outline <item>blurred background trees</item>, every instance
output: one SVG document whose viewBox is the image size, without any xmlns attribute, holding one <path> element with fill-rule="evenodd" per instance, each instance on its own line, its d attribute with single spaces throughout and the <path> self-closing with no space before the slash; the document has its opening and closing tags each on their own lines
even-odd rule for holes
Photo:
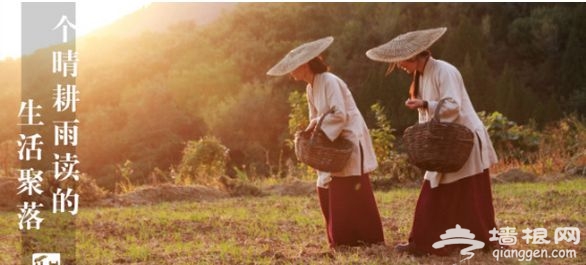
<svg viewBox="0 0 586 265">
<path fill-rule="evenodd" d="M 394 152 L 401 152 L 400 136 L 403 130 L 416 121 L 416 114 L 403 106 L 410 79 L 398 70 L 385 78 L 386 65 L 371 61 L 364 55 L 366 50 L 386 42 L 398 34 L 417 29 L 446 26 L 449 30 L 431 49 L 434 57 L 450 62 L 460 69 L 469 93 L 477 111 L 485 111 L 494 131 L 509 144 L 518 141 L 529 151 L 539 140 L 525 129 L 540 130 L 571 117 L 569 124 L 580 123 L 586 113 L 586 66 L 581 62 L 586 56 L 585 3 L 228 3 L 222 14 L 215 5 L 215 16 L 202 23 L 188 19 L 151 30 L 121 34 L 117 23 L 77 42 L 80 59 L 77 87 L 81 91 L 78 112 L 80 123 L 80 144 L 78 150 L 82 170 L 95 178 L 98 184 L 113 190 L 119 165 L 132 165 L 128 179 L 137 184 L 145 183 L 154 169 L 170 172 L 181 164 L 183 153 L 193 148 L 187 143 L 211 136 L 229 150 L 225 163 L 225 174 L 233 175 L 244 172 L 255 177 L 286 176 L 296 165 L 290 142 L 294 129 L 303 126 L 304 85 L 288 79 L 267 77 L 265 72 L 287 52 L 300 43 L 330 35 L 337 39 L 324 55 L 332 70 L 347 82 L 369 126 L 376 129 L 377 141 L 390 141 Z M 0 129 L 0 142 L 17 139 L 16 115 L 20 86 L 18 61 L 0 61 L 0 118 L 7 124 Z M 155 4 L 142 13 L 172 12 Z M 178 8 L 185 10 L 192 8 L 187 4 L 177 2 Z M 133 21 L 130 17 L 123 20 L 127 28 Z M 523 135 L 521 140 L 515 140 L 515 133 Z M 506 131 L 510 123 L 515 132 Z M 143 15 L 137 23 L 146 23 Z M 39 59 L 39 64 L 50 62 Z M 385 147 L 380 152 L 389 153 Z"/>
</svg>

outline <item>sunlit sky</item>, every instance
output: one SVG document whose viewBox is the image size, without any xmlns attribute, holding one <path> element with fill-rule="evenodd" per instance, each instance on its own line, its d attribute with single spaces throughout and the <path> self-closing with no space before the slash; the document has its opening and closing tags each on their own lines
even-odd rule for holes
<svg viewBox="0 0 586 265">
<path fill-rule="evenodd" d="M 139 0 L 109 1 L 103 1 L 77 0 L 76 3 L 76 33 L 78 38 L 83 36 L 95 30 L 108 25 L 120 18 L 148 5 L 151 1 Z M 0 61 L 9 58 L 17 58 L 21 56 L 21 5 L 22 1 L 6 0 L 0 0 Z M 39 1 L 42 2 L 51 2 L 49 1 Z"/>
</svg>

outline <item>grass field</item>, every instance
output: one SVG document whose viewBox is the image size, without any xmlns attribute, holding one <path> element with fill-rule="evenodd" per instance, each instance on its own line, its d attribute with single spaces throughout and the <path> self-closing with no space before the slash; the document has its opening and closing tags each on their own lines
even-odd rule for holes
<svg viewBox="0 0 586 265">
<path fill-rule="evenodd" d="M 362 247 L 330 252 L 327 246 L 323 221 L 316 196 L 294 197 L 239 197 L 199 203 L 164 203 L 151 206 L 112 208 L 82 208 L 76 219 L 77 255 L 77 264 L 290 264 L 457 264 L 463 257 L 457 254 L 447 257 L 421 257 L 399 256 L 391 250 L 394 245 L 406 241 L 411 225 L 413 212 L 419 190 L 412 188 L 375 193 L 382 218 L 387 246 Z M 475 257 L 460 264 L 586 264 L 586 242 L 582 241 L 576 245 L 564 242 L 556 246 L 553 242 L 554 228 L 571 226 L 580 228 L 583 234 L 586 230 L 586 179 L 574 179 L 550 183 L 519 183 L 494 185 L 494 202 L 498 226 L 517 227 L 519 243 L 512 249 L 575 249 L 577 258 L 555 259 L 537 258 L 522 262 L 514 258 L 496 260 L 490 252 L 475 251 Z M 0 212 L 0 264 L 18 264 L 20 248 L 20 234 L 17 227 L 16 212 Z M 546 245 L 527 245 L 521 238 L 521 229 L 542 227 L 547 229 L 552 243 Z"/>
</svg>

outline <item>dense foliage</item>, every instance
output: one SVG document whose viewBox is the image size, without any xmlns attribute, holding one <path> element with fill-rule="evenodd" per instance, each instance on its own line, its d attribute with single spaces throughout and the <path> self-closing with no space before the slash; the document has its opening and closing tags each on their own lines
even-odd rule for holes
<svg viewBox="0 0 586 265">
<path fill-rule="evenodd" d="M 178 175 L 176 178 L 176 183 L 191 184 L 189 183 L 210 184 L 214 184 L 215 180 L 223 175 L 226 164 L 226 160 L 227 148 L 221 144 L 218 140 L 212 137 L 205 137 L 198 141 L 189 141 L 183 151 L 183 157 L 178 168 Z"/>
<path fill-rule="evenodd" d="M 97 178 L 98 184 L 113 187 L 117 166 L 128 160 L 133 161 L 132 182 L 142 182 L 154 168 L 165 169 L 179 165 L 186 143 L 207 135 L 215 137 L 230 150 L 229 169 L 246 170 L 248 174 L 266 176 L 284 174 L 283 168 L 294 156 L 286 140 L 291 138 L 291 121 L 302 127 L 302 112 L 291 112 L 290 101 L 304 99 L 303 85 L 284 78 L 269 78 L 264 73 L 289 50 L 302 42 L 330 35 L 336 39 L 325 55 L 333 71 L 348 83 L 363 114 L 372 128 L 385 115 L 397 135 L 416 120 L 416 114 L 402 106 L 407 94 L 408 76 L 398 71 L 387 77 L 383 76 L 386 65 L 366 59 L 365 51 L 389 40 L 398 34 L 417 29 L 445 26 L 449 29 L 432 49 L 433 56 L 451 63 L 460 69 L 476 111 L 498 112 L 517 124 L 526 124 L 531 120 L 536 128 L 542 128 L 569 113 L 576 113 L 579 120 L 586 112 L 586 65 L 580 61 L 586 57 L 586 16 L 586 5 L 582 3 L 242 3 L 210 24 L 201 26 L 186 22 L 174 25 L 164 32 L 149 32 L 124 38 L 92 36 L 79 41 L 80 69 L 77 85 L 81 91 L 78 115 L 81 124 L 79 152 L 82 170 Z M 16 124 L 15 115 L 20 80 L 15 80 L 19 64 L 15 61 L 0 62 L 0 118 L 8 124 Z M 0 129 L 0 140 L 16 140 L 16 127 L 6 126 Z M 389 142 L 393 137 L 381 135 L 375 138 Z M 375 135 L 391 130 L 381 126 Z M 49 63 L 47 58 L 38 58 L 39 64 Z M 376 102 L 380 102 L 373 113 L 370 108 Z"/>
</svg>

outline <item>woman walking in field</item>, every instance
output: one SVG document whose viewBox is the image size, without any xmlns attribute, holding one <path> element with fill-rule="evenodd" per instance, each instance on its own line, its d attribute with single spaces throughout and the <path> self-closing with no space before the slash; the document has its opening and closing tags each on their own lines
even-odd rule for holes
<svg viewBox="0 0 586 265">
<path fill-rule="evenodd" d="M 439 236 L 458 225 L 474 234 L 476 240 L 484 242 L 486 247 L 491 244 L 489 230 L 496 227 L 493 207 L 489 167 L 497 161 L 497 157 L 486 129 L 476 113 L 468 95 L 459 71 L 449 63 L 432 58 L 429 47 L 445 33 L 446 27 L 409 32 L 398 36 L 387 43 L 367 51 L 366 55 L 372 60 L 390 63 L 388 73 L 396 66 L 413 76 L 410 92 L 410 98 L 404 103 L 407 108 L 419 111 L 419 123 L 430 121 L 430 114 L 434 113 L 440 100 L 445 100 L 439 111 L 439 120 L 464 125 L 474 133 L 474 145 L 468 159 L 459 171 L 448 173 L 425 171 L 424 181 L 417 203 L 412 228 L 408 242 L 397 246 L 396 251 L 418 255 L 430 253 L 441 255 L 450 253 L 450 248 L 435 249 L 432 245 L 441 240 Z"/>
<path fill-rule="evenodd" d="M 353 149 L 349 160 L 343 169 L 338 172 L 324 172 L 318 171 L 317 191 L 322 212 L 325 218 L 328 240 L 330 247 L 384 243 L 383 231 L 380 217 L 369 179 L 369 174 L 378 166 L 367 126 L 345 82 L 335 75 L 329 72 L 329 68 L 320 55 L 333 41 L 333 37 L 327 37 L 318 40 L 306 43 L 292 50 L 279 62 L 267 72 L 268 75 L 279 76 L 290 74 L 294 79 L 307 83 L 306 90 L 306 95 L 309 107 L 309 115 L 310 123 L 306 131 L 313 130 L 319 119 L 333 108 L 334 112 L 324 117 L 321 129 L 332 142 L 340 136 L 353 142 Z"/>
</svg>

